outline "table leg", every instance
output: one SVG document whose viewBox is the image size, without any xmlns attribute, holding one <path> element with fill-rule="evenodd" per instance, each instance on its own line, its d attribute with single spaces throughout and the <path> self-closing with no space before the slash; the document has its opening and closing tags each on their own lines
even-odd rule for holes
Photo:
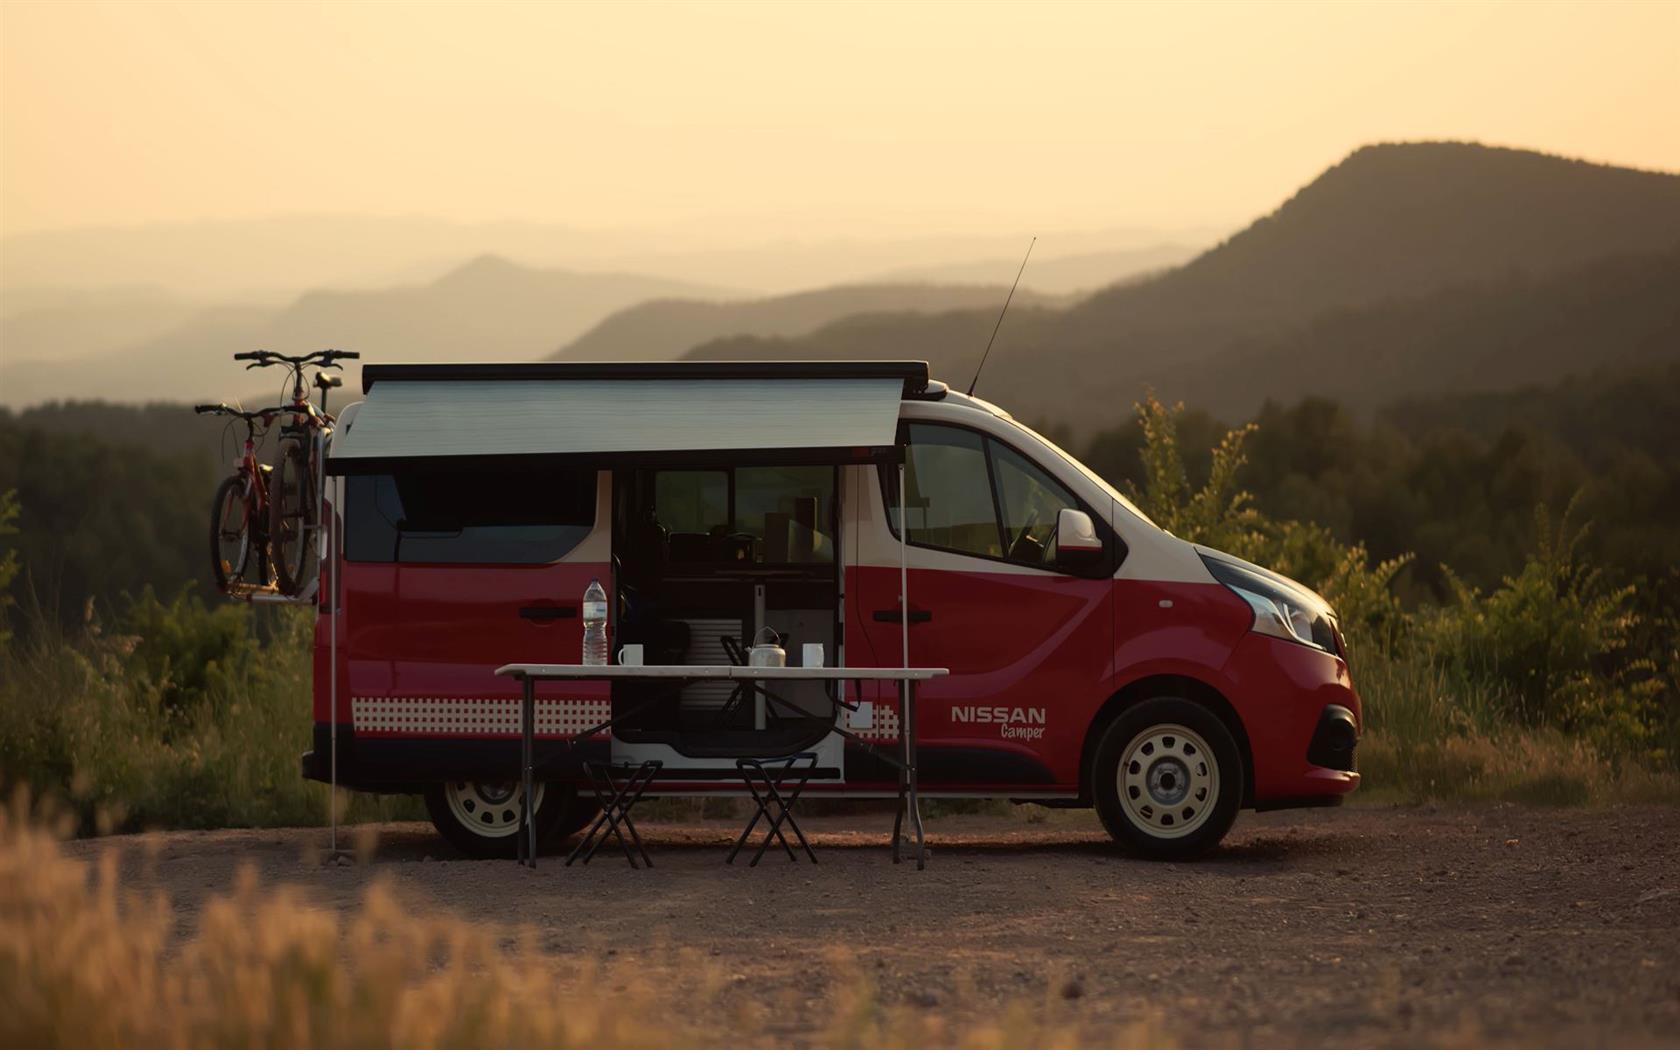
<svg viewBox="0 0 1680 1050">
<path fill-rule="evenodd" d="M 916 857 L 918 870 L 925 870 L 925 833 L 919 807 L 919 796 L 917 762 L 915 694 L 915 682 L 907 681 L 905 685 L 905 714 L 901 721 L 907 741 L 906 748 L 910 813 L 916 837 Z"/>
<path fill-rule="evenodd" d="M 533 807 L 534 698 L 535 685 L 531 678 L 525 677 L 523 690 L 521 728 L 522 744 L 522 800 L 519 835 L 519 851 L 523 854 L 522 863 L 527 863 L 534 870 L 536 866 L 536 830 Z"/>
</svg>

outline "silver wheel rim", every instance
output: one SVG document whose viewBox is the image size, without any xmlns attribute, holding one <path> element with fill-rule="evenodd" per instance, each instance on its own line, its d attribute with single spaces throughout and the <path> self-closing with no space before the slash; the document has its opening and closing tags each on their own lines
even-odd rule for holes
<svg viewBox="0 0 1680 1050">
<path fill-rule="evenodd" d="M 458 823 L 478 835 L 488 838 L 502 838 L 515 834 L 518 830 L 523 787 L 518 782 L 488 782 L 452 781 L 445 784 L 445 797 L 451 813 Z M 534 811 L 542 806 L 546 786 L 539 782 L 534 787 Z"/>
<path fill-rule="evenodd" d="M 1219 798 L 1219 767 L 1211 748 L 1199 734 L 1180 724 L 1163 724 L 1149 727 L 1136 735 L 1124 750 L 1116 775 L 1120 804 L 1133 826 L 1155 838 L 1176 839 L 1192 834 L 1207 822 Z"/>
</svg>

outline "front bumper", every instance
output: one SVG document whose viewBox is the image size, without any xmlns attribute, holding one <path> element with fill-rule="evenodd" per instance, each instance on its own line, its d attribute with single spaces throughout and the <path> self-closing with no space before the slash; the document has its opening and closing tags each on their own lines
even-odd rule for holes
<svg viewBox="0 0 1680 1050">
<path fill-rule="evenodd" d="M 1253 769 L 1251 804 L 1259 808 L 1299 805 L 1330 796 L 1343 796 L 1357 788 L 1360 778 L 1355 769 L 1354 753 L 1361 721 L 1360 701 L 1352 686 L 1345 661 L 1335 655 L 1284 640 L 1251 633 L 1238 642 L 1225 666 L 1232 702 L 1248 735 Z"/>
</svg>

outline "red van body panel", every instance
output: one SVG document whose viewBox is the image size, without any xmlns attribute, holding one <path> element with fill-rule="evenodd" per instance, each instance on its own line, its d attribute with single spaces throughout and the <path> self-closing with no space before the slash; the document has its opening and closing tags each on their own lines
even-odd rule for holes
<svg viewBox="0 0 1680 1050">
<path fill-rule="evenodd" d="M 606 563 L 564 562 L 546 565 L 428 565 L 344 562 L 342 569 L 344 615 L 317 620 L 315 720 L 330 722 L 327 669 L 330 622 L 349 623 L 340 638 L 339 723 L 351 722 L 351 700 L 386 699 L 459 700 L 518 699 L 520 685 L 492 673 L 503 663 L 539 660 L 574 662 L 580 657 L 583 627 L 576 610 L 591 579 L 608 580 L 610 568 Z M 606 682 L 540 683 L 538 697 L 544 699 L 606 700 Z M 562 619 L 532 619 L 521 616 L 522 608 L 548 606 L 570 609 L 573 615 Z M 456 728 L 431 734 L 418 724 L 411 735 L 502 736 L 502 732 Z M 360 735 L 377 735 L 364 727 Z"/>
<path fill-rule="evenodd" d="M 1089 719 L 1112 677 L 1114 581 L 1035 573 L 969 572 L 911 569 L 908 574 L 912 608 L 932 617 L 909 627 L 910 660 L 917 665 L 949 667 L 951 674 L 918 687 L 918 739 L 921 746 L 1014 752 L 1049 770 L 1049 782 L 1034 787 L 1078 792 L 1080 751 Z M 860 666 L 897 666 L 903 658 L 901 624 L 874 620 L 875 610 L 897 610 L 900 579 L 897 569 L 865 566 L 847 570 L 848 593 L 854 596 L 847 637 L 864 640 L 848 649 L 848 662 Z M 996 783 L 941 780 L 941 789 L 997 789 Z"/>
</svg>

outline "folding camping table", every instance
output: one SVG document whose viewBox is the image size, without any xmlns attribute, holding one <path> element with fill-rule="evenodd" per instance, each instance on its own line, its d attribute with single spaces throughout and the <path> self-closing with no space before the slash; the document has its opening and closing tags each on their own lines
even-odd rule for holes
<svg viewBox="0 0 1680 1050">
<path fill-rule="evenodd" d="M 649 665 L 645 666 L 514 663 L 496 668 L 495 675 L 518 679 L 522 683 L 521 738 L 522 796 L 520 838 L 521 850 L 534 868 L 536 852 L 536 828 L 531 811 L 534 784 L 535 686 L 538 681 L 660 681 L 729 680 L 754 682 L 789 681 L 898 681 L 899 753 L 889 746 L 864 740 L 836 723 L 832 731 L 873 750 L 899 770 L 899 803 L 894 825 L 893 854 L 897 861 L 903 821 L 908 817 L 916 839 L 917 869 L 925 868 L 925 836 L 919 808 L 916 755 L 915 684 L 949 674 L 946 668 L 880 667 L 764 667 L 725 665 Z M 573 740 L 581 740 L 612 726 L 613 718 L 578 734 Z M 663 782 L 682 782 L 681 770 L 662 771 L 656 779 Z"/>
</svg>

